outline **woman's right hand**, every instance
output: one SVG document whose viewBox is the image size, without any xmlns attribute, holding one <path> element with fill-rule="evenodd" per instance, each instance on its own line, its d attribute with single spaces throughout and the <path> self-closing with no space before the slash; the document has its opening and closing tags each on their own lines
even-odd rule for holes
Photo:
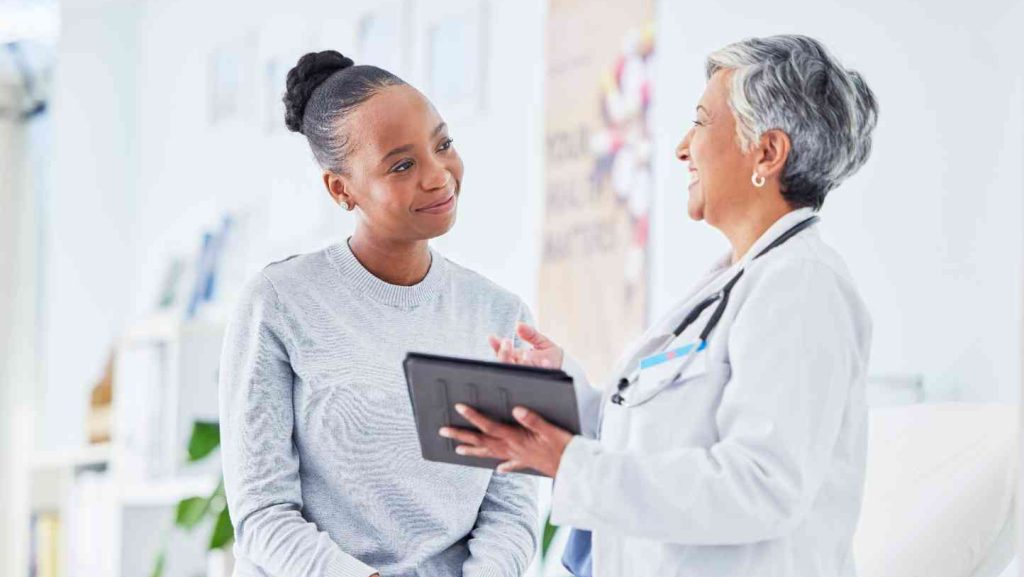
<svg viewBox="0 0 1024 577">
<path fill-rule="evenodd" d="M 531 347 L 514 348 L 512 339 L 502 339 L 493 335 L 489 337 L 489 342 L 499 362 L 555 369 L 561 369 L 564 358 L 563 349 L 533 327 L 519 321 L 516 326 L 516 334 Z"/>
</svg>

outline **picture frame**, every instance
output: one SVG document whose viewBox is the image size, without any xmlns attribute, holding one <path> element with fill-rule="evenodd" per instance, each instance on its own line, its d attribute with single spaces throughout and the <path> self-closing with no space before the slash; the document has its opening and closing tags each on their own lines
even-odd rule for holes
<svg viewBox="0 0 1024 577">
<path fill-rule="evenodd" d="M 472 119 L 487 109 L 489 88 L 488 81 L 488 68 L 490 45 L 490 5 L 488 0 L 452 0 L 432 11 L 424 20 L 422 34 L 424 89 L 433 102 L 448 115 L 457 118 Z"/>
</svg>

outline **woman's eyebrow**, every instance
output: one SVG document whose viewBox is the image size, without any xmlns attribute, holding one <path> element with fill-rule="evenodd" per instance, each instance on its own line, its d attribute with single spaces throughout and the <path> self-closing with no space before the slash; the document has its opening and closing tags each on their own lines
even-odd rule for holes
<svg viewBox="0 0 1024 577">
<path fill-rule="evenodd" d="M 413 144 L 407 144 L 393 149 L 384 156 L 381 161 L 382 163 L 387 161 L 390 157 L 406 153 L 413 149 Z"/>
<path fill-rule="evenodd" d="M 390 151 L 382 158 L 381 163 L 386 162 L 390 157 L 411 151 L 414 147 L 411 143 L 395 148 Z M 431 133 L 431 139 L 445 130 L 447 126 L 445 122 L 439 123 Z"/>
</svg>

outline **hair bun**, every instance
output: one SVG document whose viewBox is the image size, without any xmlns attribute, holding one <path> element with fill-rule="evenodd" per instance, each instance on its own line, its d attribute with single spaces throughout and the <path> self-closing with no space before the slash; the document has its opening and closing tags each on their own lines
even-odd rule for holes
<svg viewBox="0 0 1024 577">
<path fill-rule="evenodd" d="M 302 133 L 302 123 L 306 107 L 309 100 L 316 88 L 334 73 L 354 65 L 353 60 L 334 50 L 328 50 L 319 52 L 311 52 L 302 56 L 297 63 L 287 74 L 286 87 L 286 92 L 283 98 L 286 110 L 285 115 L 285 125 L 292 131 Z"/>
</svg>

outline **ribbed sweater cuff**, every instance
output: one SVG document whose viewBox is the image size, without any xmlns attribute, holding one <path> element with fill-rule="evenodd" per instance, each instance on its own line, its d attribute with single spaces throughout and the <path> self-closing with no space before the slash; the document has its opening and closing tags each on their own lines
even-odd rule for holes
<svg viewBox="0 0 1024 577">
<path fill-rule="evenodd" d="M 377 570 L 361 562 L 357 559 L 349 555 L 338 555 L 327 567 L 324 577 L 368 577 L 377 573 Z"/>
</svg>

